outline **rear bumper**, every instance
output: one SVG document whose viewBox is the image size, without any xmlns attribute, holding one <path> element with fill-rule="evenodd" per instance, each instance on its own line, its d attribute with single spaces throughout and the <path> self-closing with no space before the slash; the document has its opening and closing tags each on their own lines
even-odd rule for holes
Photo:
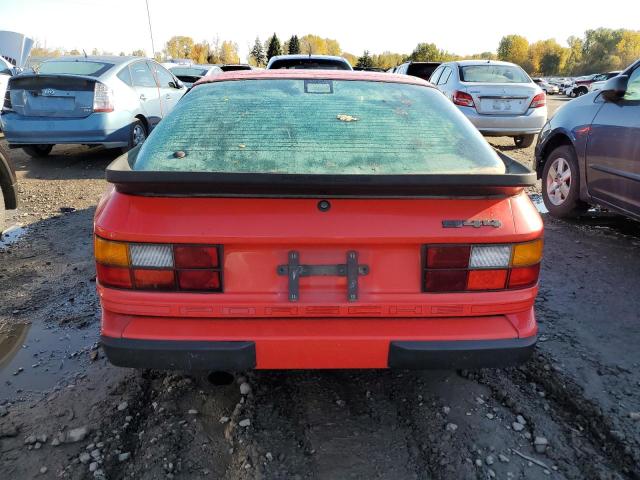
<svg viewBox="0 0 640 480">
<path fill-rule="evenodd" d="M 117 366 L 125 367 L 196 371 L 219 370 L 229 370 L 234 371 L 252 369 L 257 366 L 256 343 L 249 341 L 166 341 L 113 338 L 101 336 L 101 344 L 110 362 Z M 390 341 L 387 364 L 388 368 L 413 369 L 468 369 L 511 366 L 525 362 L 533 352 L 537 336 L 527 338 L 465 341 Z"/>
<path fill-rule="evenodd" d="M 84 118 L 27 117 L 14 113 L 3 113 L 0 118 L 6 140 L 12 145 L 49 144 L 97 144 L 111 147 L 128 146 L 132 117 L 129 112 L 117 112 L 94 113 Z"/>
<path fill-rule="evenodd" d="M 190 370 L 297 369 L 352 369 L 385 368 L 445 369 L 509 366 L 527 360 L 535 342 L 537 327 L 532 307 L 514 314 L 463 317 L 413 318 L 357 318 L 200 318 L 152 317 L 118 314 L 103 309 L 101 334 L 103 346 L 109 360 L 116 365 L 125 367 Z"/>
<path fill-rule="evenodd" d="M 458 107 L 480 132 L 488 136 L 511 136 L 531 134 L 537 134 L 541 129 L 547 120 L 547 108 L 543 107 L 532 109 L 528 109 L 523 115 L 497 115 L 481 114 L 473 107 Z"/>
</svg>

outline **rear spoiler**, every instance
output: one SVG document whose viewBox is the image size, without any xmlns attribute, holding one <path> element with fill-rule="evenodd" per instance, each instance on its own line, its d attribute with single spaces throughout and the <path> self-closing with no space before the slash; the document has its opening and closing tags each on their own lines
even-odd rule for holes
<svg viewBox="0 0 640 480">
<path fill-rule="evenodd" d="M 143 171 L 132 170 L 130 166 L 134 162 L 140 147 L 136 147 L 112 162 L 106 169 L 106 179 L 115 186 L 116 190 L 123 193 L 156 196 L 270 197 L 384 197 L 389 198 L 462 196 L 466 197 L 509 196 L 520 192 L 524 187 L 533 186 L 536 181 L 536 174 L 521 164 L 497 151 L 506 168 L 506 174 L 429 174 L 407 175 L 335 175 L 247 173 Z"/>
</svg>

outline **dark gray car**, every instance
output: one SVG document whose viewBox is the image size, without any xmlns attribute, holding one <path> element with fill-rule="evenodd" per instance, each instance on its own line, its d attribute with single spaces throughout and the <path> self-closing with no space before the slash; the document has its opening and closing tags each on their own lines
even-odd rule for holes
<svg viewBox="0 0 640 480">
<path fill-rule="evenodd" d="M 590 204 L 597 204 L 611 208 L 640 220 L 640 59 L 619 75 L 608 80 L 600 91 L 590 93 L 572 101 L 559 111 L 542 129 L 536 149 L 536 169 L 542 184 L 544 204 L 552 215 L 560 217 L 572 216 L 584 209 Z"/>
</svg>

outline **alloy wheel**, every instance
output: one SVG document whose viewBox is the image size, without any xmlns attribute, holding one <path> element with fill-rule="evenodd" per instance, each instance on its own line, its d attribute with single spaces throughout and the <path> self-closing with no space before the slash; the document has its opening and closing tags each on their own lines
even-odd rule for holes
<svg viewBox="0 0 640 480">
<path fill-rule="evenodd" d="M 569 163 L 565 158 L 559 157 L 554 160 L 549 168 L 546 180 L 547 190 L 547 196 L 551 203 L 557 206 L 561 205 L 566 201 L 571 189 L 571 169 Z"/>
<path fill-rule="evenodd" d="M 133 146 L 136 146 L 144 142 L 146 138 L 146 134 L 145 130 L 143 126 L 139 124 L 138 124 L 134 126 L 133 133 Z"/>
</svg>

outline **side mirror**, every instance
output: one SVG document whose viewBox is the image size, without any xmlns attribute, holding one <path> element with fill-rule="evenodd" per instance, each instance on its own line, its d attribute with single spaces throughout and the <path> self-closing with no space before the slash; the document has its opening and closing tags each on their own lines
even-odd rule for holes
<svg viewBox="0 0 640 480">
<path fill-rule="evenodd" d="M 625 95 L 627 88 L 628 81 L 629 77 L 626 75 L 618 75 L 607 80 L 603 86 L 602 91 L 602 96 L 608 101 L 615 102 L 619 100 Z"/>
</svg>

